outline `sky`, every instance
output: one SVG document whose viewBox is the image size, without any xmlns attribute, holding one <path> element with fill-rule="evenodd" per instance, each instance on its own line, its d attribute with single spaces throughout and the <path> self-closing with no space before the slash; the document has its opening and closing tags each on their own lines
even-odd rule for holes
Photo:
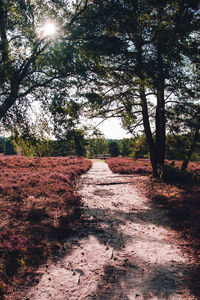
<svg viewBox="0 0 200 300">
<path fill-rule="evenodd" d="M 132 137 L 132 135 L 127 133 L 122 127 L 120 123 L 120 119 L 116 118 L 112 118 L 107 120 L 106 120 L 97 127 L 97 129 L 98 129 L 104 134 L 106 138 L 111 139 L 119 139 L 128 138 Z M 96 124 L 100 123 L 101 119 L 97 119 L 95 122 L 95 124 Z"/>
<path fill-rule="evenodd" d="M 101 118 L 96 118 L 88 120 L 86 117 L 81 117 L 80 120 L 80 128 L 83 128 L 84 125 L 88 126 L 86 127 L 91 127 L 91 129 L 95 127 L 104 134 L 105 138 L 110 139 L 119 139 L 128 138 L 132 137 L 132 135 L 128 133 L 127 132 L 127 131 L 123 129 L 121 125 L 120 118 L 112 118 L 105 120 L 104 119 L 103 123 Z M 38 114 L 40 105 L 37 101 L 32 104 L 31 114 L 34 121 L 36 116 L 40 116 Z M 98 126 L 96 126 L 100 123 L 102 123 Z M 94 131 L 92 130 L 91 134 Z"/>
</svg>

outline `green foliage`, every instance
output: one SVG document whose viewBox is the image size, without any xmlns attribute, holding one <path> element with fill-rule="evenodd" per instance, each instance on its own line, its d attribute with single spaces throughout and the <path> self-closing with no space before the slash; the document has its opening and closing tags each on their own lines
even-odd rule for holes
<svg viewBox="0 0 200 300">
<path fill-rule="evenodd" d="M 35 123 L 30 125 L 30 124 L 25 123 L 20 126 L 16 126 L 13 132 L 12 141 L 13 144 L 16 152 L 25 156 L 40 156 L 38 157 L 46 156 L 50 156 L 49 129 L 48 123 L 44 116 L 45 115 L 40 114 Z"/>
<path fill-rule="evenodd" d="M 120 154 L 125 157 L 129 157 L 132 154 L 135 143 L 135 139 L 133 138 L 125 138 L 121 140 L 120 143 Z"/>
<path fill-rule="evenodd" d="M 77 156 L 86 156 L 86 148 L 85 146 L 86 142 L 84 136 L 84 132 L 81 130 L 72 130 L 67 132 L 65 136 L 61 139 L 57 140 L 51 140 L 43 137 L 39 137 L 33 134 L 25 135 L 21 135 L 16 132 L 12 140 L 12 144 L 13 144 L 16 152 L 25 156 L 37 156 L 41 157 L 46 156 L 70 156 L 68 155 Z"/>
<path fill-rule="evenodd" d="M 90 158 L 94 158 L 95 155 L 102 154 L 104 155 L 109 153 L 109 147 L 108 140 L 102 137 L 99 137 L 95 138 L 89 138 L 87 141 L 87 148 L 86 146 L 87 152 L 87 157 Z"/>
<path fill-rule="evenodd" d="M 166 155 L 167 159 L 172 160 L 184 160 L 186 157 L 186 155 L 192 142 L 192 137 L 189 133 L 187 134 L 171 135 L 167 135 L 166 144 Z M 191 161 L 199 161 L 200 159 L 200 140 L 199 143 L 197 143 L 196 147 L 191 157 Z"/>
<path fill-rule="evenodd" d="M 89 4 L 83 15 L 76 24 L 75 32 L 80 33 L 83 51 L 82 55 L 88 58 L 88 73 L 93 84 L 91 91 L 85 94 L 89 96 L 88 106 L 90 110 L 90 116 L 99 116 L 104 117 L 119 116 L 122 120 L 123 126 L 133 134 L 137 126 L 143 126 L 150 154 L 154 176 L 158 176 L 158 168 L 163 168 L 165 155 L 165 136 L 169 118 L 168 111 L 169 107 L 173 107 L 176 102 L 183 103 L 183 97 L 186 104 L 191 98 L 198 99 L 195 86 L 199 75 L 196 71 L 198 59 L 197 55 L 199 44 L 198 34 L 199 8 L 197 1 L 176 0 L 172 1 L 145 1 L 141 0 L 131 1 L 97 1 L 88 1 Z M 130 155 L 130 150 L 123 150 L 124 155 Z"/>
<path fill-rule="evenodd" d="M 13 145 L 11 136 L 10 138 L 8 138 L 0 137 L 0 153 L 2 153 L 6 155 L 15 155 L 16 153 L 16 152 Z"/>
<path fill-rule="evenodd" d="M 5 145 L 5 155 L 15 155 L 16 153 L 16 152 L 13 145 L 12 140 L 11 138 L 8 138 Z"/>
<path fill-rule="evenodd" d="M 86 154 L 86 145 L 85 134 L 83 130 L 73 129 L 75 130 L 70 130 L 65 133 L 62 138 L 61 138 L 56 141 L 51 141 L 51 156 L 67 156 L 72 155 L 81 156 L 85 156 Z"/>
<path fill-rule="evenodd" d="M 69 41 L 69 31 L 77 12 L 71 9 L 68 1 L 56 1 L 52 0 L 42 1 L 12 1 L 0 1 L 0 63 L 0 70 L 1 74 L 0 83 L 0 119 L 7 128 L 12 129 L 17 124 L 22 124 L 30 112 L 29 108 L 32 107 L 32 103 L 36 101 L 41 103 L 40 109 L 44 109 L 46 114 L 54 116 L 51 120 L 57 122 L 58 116 L 52 108 L 52 104 L 55 109 L 55 97 L 57 100 L 57 113 L 61 107 L 67 119 L 67 115 L 74 118 L 78 116 L 78 100 L 75 104 L 70 88 L 77 86 L 78 77 L 84 76 L 85 70 L 78 57 L 78 53 L 77 40 L 73 43 Z M 43 34 L 45 23 L 50 21 L 54 22 L 57 28 L 55 35 L 49 36 Z"/>
<path fill-rule="evenodd" d="M 146 141 L 146 137 L 143 135 L 141 136 L 140 136 L 135 139 L 135 143 L 134 143 L 132 151 L 131 156 L 132 157 L 135 159 L 142 158 L 148 158 L 149 156 L 149 152 L 148 145 Z"/>
<path fill-rule="evenodd" d="M 50 148 L 49 140 L 41 139 L 35 139 L 37 138 L 33 135 L 25 136 L 20 136 L 20 135 L 16 133 L 17 134 L 13 137 L 12 142 L 14 146 L 16 153 L 21 154 L 21 155 L 30 157 L 33 156 L 40 156 L 38 157 L 46 156 L 50 156 L 51 151 Z"/>
<path fill-rule="evenodd" d="M 0 140 L 0 153 L 5 153 L 6 143 L 6 139 L 1 137 Z"/>
<path fill-rule="evenodd" d="M 109 142 L 109 153 L 111 157 L 115 157 L 119 156 L 120 152 L 119 145 L 120 144 L 119 140 L 111 140 L 107 141 Z"/>
</svg>

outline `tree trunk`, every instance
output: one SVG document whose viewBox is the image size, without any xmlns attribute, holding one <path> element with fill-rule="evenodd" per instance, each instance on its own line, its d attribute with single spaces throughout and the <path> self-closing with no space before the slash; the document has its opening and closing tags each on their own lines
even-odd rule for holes
<svg viewBox="0 0 200 300">
<path fill-rule="evenodd" d="M 165 107 L 164 92 L 164 88 L 163 88 L 158 91 L 157 98 L 156 117 L 155 116 L 156 130 L 156 141 L 155 145 L 156 151 L 155 149 L 156 154 L 156 158 L 158 167 L 162 173 L 164 168 L 165 152 L 166 135 L 165 124 Z"/>
<path fill-rule="evenodd" d="M 11 92 L 9 96 L 5 99 L 2 105 L 0 105 L 0 120 L 5 117 L 6 114 L 9 109 L 13 106 L 16 101 L 18 97 L 19 84 L 17 80 L 14 80 L 11 84 Z"/>
<path fill-rule="evenodd" d="M 193 151 L 194 153 L 195 147 L 200 137 L 199 128 L 196 128 L 195 131 L 194 137 L 190 148 L 187 154 L 185 159 L 182 164 L 181 169 L 182 170 L 186 170 L 191 158 Z"/>
<path fill-rule="evenodd" d="M 165 152 L 166 140 L 166 130 L 165 109 L 165 94 L 164 96 L 165 88 L 165 83 L 164 66 L 163 55 L 162 40 L 158 40 L 156 44 L 157 56 L 157 68 L 158 68 L 157 72 L 158 72 L 156 85 L 157 91 L 157 102 L 155 119 L 156 133 L 156 144 L 155 142 L 156 151 L 155 149 L 156 154 L 157 164 L 159 169 L 160 175 L 162 178 L 164 171 Z M 163 11 L 161 7 L 158 11 L 158 23 L 160 23 L 162 19 Z"/>
<path fill-rule="evenodd" d="M 149 120 L 149 116 L 147 104 L 147 100 L 146 98 L 144 86 L 141 84 L 139 88 L 140 97 L 141 101 L 142 110 L 143 122 L 144 130 L 148 146 L 149 146 L 150 160 L 152 166 L 153 174 L 154 177 L 158 177 L 159 176 L 158 171 L 157 161 L 156 160 L 155 145 L 152 134 Z"/>
<path fill-rule="evenodd" d="M 150 159 L 151 164 L 153 172 L 153 176 L 155 177 L 159 177 L 158 171 L 158 167 L 156 159 L 155 144 L 152 133 L 150 123 L 149 117 L 148 106 L 145 91 L 145 86 L 144 81 L 145 83 L 143 71 L 144 70 L 142 54 L 143 50 L 142 49 L 143 41 L 141 36 L 142 35 L 138 36 L 138 40 L 136 45 L 137 53 L 137 63 L 136 67 L 137 71 L 136 73 L 138 77 L 140 82 L 139 85 L 139 89 L 140 101 L 142 109 L 142 115 L 143 121 L 144 131 L 146 138 L 147 143 L 149 147 Z"/>
</svg>

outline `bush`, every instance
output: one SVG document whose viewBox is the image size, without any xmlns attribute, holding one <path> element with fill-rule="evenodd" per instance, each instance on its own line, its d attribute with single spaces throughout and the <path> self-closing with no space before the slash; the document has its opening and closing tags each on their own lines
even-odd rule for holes
<svg viewBox="0 0 200 300">
<path fill-rule="evenodd" d="M 147 159 L 143 159 L 133 160 L 132 158 L 124 157 L 111 157 L 106 160 L 106 162 L 113 173 L 128 174 L 150 174 L 152 171 L 151 164 L 150 166 L 150 161 Z"/>
<path fill-rule="evenodd" d="M 190 162 L 188 166 L 188 170 L 181 170 L 182 161 L 172 161 L 166 160 L 164 170 L 162 177 L 163 181 L 170 182 L 196 182 L 200 180 L 200 162 Z M 149 159 L 140 159 L 134 160 L 130 158 L 120 157 L 111 157 L 106 160 L 109 167 L 113 173 L 128 174 L 138 174 L 147 175 L 152 173 L 152 168 Z"/>
</svg>

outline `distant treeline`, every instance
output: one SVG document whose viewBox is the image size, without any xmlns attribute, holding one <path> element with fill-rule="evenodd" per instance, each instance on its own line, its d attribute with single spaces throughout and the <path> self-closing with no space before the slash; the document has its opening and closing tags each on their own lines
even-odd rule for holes
<svg viewBox="0 0 200 300">
<path fill-rule="evenodd" d="M 6 155 L 13 155 L 17 154 L 14 148 L 14 146 L 12 142 L 12 140 L 13 139 L 9 138 L 0 137 L 0 153 L 2 153 Z"/>
<path fill-rule="evenodd" d="M 66 139 L 56 140 L 38 140 L 33 138 L 27 139 L 16 139 L 10 137 L 8 138 L 0 137 L 0 153 L 4 153 L 6 155 L 11 155 L 20 154 L 26 156 L 67 156 L 71 155 L 82 156 L 86 156 L 89 158 L 94 158 L 98 155 L 102 155 L 114 157 L 120 156 L 138 158 L 149 158 L 149 153 L 147 144 L 144 136 L 129 138 L 125 138 L 120 140 L 114 139 L 106 139 L 101 137 L 89 138 L 84 138 L 84 135 L 77 131 L 76 134 L 69 135 Z M 190 144 L 191 135 L 186 134 L 184 135 L 167 135 L 166 142 L 166 158 L 170 160 L 184 160 Z M 200 142 L 198 142 L 191 156 L 191 161 L 196 161 L 200 160 Z"/>
<path fill-rule="evenodd" d="M 19 154 L 25 156 L 38 156 L 43 157 L 47 156 L 48 157 L 53 156 L 51 157 L 64 156 L 74 155 L 79 156 L 86 156 L 86 140 L 76 137 L 72 137 L 67 139 L 55 140 L 42 140 L 34 139 L 33 137 L 24 139 L 22 138 L 17 138 L 17 139 L 10 137 L 8 138 L 0 137 L 0 153 L 7 155 L 15 155 Z"/>
<path fill-rule="evenodd" d="M 136 159 L 139 158 L 149 158 L 149 149 L 144 135 L 132 138 L 125 138 L 120 140 L 110 139 L 91 139 L 87 140 L 87 158 L 93 158 L 95 154 L 108 154 L 113 157 L 119 156 L 120 155 L 124 157 L 131 157 Z M 166 158 L 170 160 L 185 160 L 185 157 L 190 147 L 192 138 L 188 133 L 184 135 L 176 135 L 178 136 L 171 135 L 167 135 L 166 140 Z M 200 161 L 200 141 L 197 143 L 191 156 L 191 161 Z"/>
</svg>

